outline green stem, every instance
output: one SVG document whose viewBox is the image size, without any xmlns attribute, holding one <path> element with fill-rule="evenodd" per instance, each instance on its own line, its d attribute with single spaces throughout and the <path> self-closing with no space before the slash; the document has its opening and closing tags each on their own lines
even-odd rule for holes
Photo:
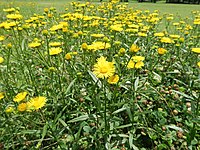
<svg viewBox="0 0 200 150">
<path fill-rule="evenodd" d="M 108 123 L 106 114 L 107 112 L 107 103 L 106 88 L 106 80 L 105 78 L 103 82 L 103 86 L 104 100 L 104 118 L 105 128 L 104 137 L 105 145 L 107 143 L 108 135 Z"/>
</svg>

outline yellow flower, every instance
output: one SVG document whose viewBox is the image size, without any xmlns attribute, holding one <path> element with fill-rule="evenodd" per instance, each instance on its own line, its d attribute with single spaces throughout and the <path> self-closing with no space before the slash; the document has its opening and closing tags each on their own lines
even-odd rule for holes
<svg viewBox="0 0 200 150">
<path fill-rule="evenodd" d="M 144 65 L 143 61 L 145 58 L 141 56 L 133 56 L 129 62 L 127 66 L 128 69 L 133 69 L 134 68 L 138 69 L 143 67 Z"/>
<path fill-rule="evenodd" d="M 115 67 L 113 62 L 110 62 L 106 61 L 106 58 L 102 56 L 101 57 L 97 59 L 97 63 L 94 65 L 93 72 L 98 78 L 107 78 L 111 76 L 115 73 Z"/>
<path fill-rule="evenodd" d="M 200 53 L 200 48 L 192 48 L 192 51 L 196 53 Z"/>
<path fill-rule="evenodd" d="M 51 31 L 55 31 L 59 30 L 63 28 L 63 24 L 60 24 L 52 26 L 49 30 Z"/>
<path fill-rule="evenodd" d="M 67 60 L 71 60 L 72 57 L 70 53 L 67 53 L 65 56 L 66 61 Z"/>
<path fill-rule="evenodd" d="M 166 19 L 169 21 L 173 20 L 175 18 L 171 17 L 167 17 Z"/>
<path fill-rule="evenodd" d="M 4 93 L 2 92 L 0 92 L 0 100 L 4 98 Z"/>
<path fill-rule="evenodd" d="M 8 106 L 10 107 L 7 107 L 5 111 L 6 113 L 10 113 L 14 111 L 14 110 L 13 106 Z"/>
<path fill-rule="evenodd" d="M 7 9 L 3 9 L 4 12 L 9 12 L 10 13 L 15 11 L 15 8 L 9 8 Z"/>
<path fill-rule="evenodd" d="M 129 51 L 132 52 L 136 52 L 140 50 L 140 49 L 137 45 L 133 44 L 132 44 Z"/>
<path fill-rule="evenodd" d="M 142 61 L 146 58 L 142 56 L 133 56 L 131 59 L 135 62 Z"/>
<path fill-rule="evenodd" d="M 88 47 L 89 50 L 95 50 L 93 51 L 100 50 L 107 49 L 111 47 L 110 43 L 100 42 L 101 41 L 97 41 L 95 42 L 94 42 L 90 45 Z"/>
<path fill-rule="evenodd" d="M 2 34 L 0 37 L 0 41 L 3 41 L 5 38 Z"/>
<path fill-rule="evenodd" d="M 161 40 L 162 43 L 170 43 L 168 44 L 173 43 L 173 40 L 169 39 L 171 38 L 166 37 L 162 37 Z"/>
<path fill-rule="evenodd" d="M 43 35 L 47 35 L 48 34 L 48 30 L 43 30 L 42 33 Z"/>
<path fill-rule="evenodd" d="M 28 47 L 33 48 L 39 47 L 41 44 L 42 43 L 35 41 L 37 42 L 33 42 L 28 44 Z"/>
<path fill-rule="evenodd" d="M 40 96 L 33 98 L 27 103 L 27 110 L 29 111 L 33 110 L 37 110 L 43 107 L 44 107 L 44 106 L 46 103 L 46 97 Z"/>
<path fill-rule="evenodd" d="M 9 28 L 13 27 L 17 25 L 16 22 L 12 21 L 14 22 L 3 22 L 0 24 L 0 28 L 4 27 L 6 29 L 11 29 Z"/>
<path fill-rule="evenodd" d="M 22 19 L 24 17 L 22 15 L 18 14 L 8 14 L 6 17 L 9 19 L 14 19 L 14 20 L 18 19 Z"/>
<path fill-rule="evenodd" d="M 161 32 L 157 33 L 155 33 L 154 36 L 159 37 L 163 37 L 165 34 Z"/>
<path fill-rule="evenodd" d="M 22 112 L 26 110 L 27 106 L 27 104 L 26 103 L 23 103 L 19 104 L 17 108 L 18 110 L 18 111 Z"/>
<path fill-rule="evenodd" d="M 198 62 L 197 65 L 200 69 L 200 62 Z"/>
<path fill-rule="evenodd" d="M 100 38 L 106 36 L 103 34 L 91 34 L 91 37 Z"/>
<path fill-rule="evenodd" d="M 126 52 L 124 48 L 120 48 L 119 53 L 120 54 L 125 54 L 125 52 Z"/>
<path fill-rule="evenodd" d="M 54 47 L 49 49 L 49 54 L 52 55 L 56 55 L 62 52 L 62 48 L 58 47 Z"/>
<path fill-rule="evenodd" d="M 8 47 L 9 49 L 12 48 L 12 44 L 10 43 L 8 43 L 7 45 L 7 49 Z"/>
<path fill-rule="evenodd" d="M 119 80 L 119 76 L 117 75 L 113 75 L 112 77 L 111 75 L 108 79 L 108 83 L 112 84 L 116 84 Z"/>
<path fill-rule="evenodd" d="M 147 34 L 142 32 L 138 32 L 138 36 L 145 37 L 147 37 Z"/>
<path fill-rule="evenodd" d="M 44 8 L 44 12 L 46 13 L 50 10 L 48 8 Z"/>
<path fill-rule="evenodd" d="M 138 69 L 143 67 L 144 65 L 143 61 L 139 61 L 135 64 L 135 68 Z"/>
<path fill-rule="evenodd" d="M 117 25 L 112 25 L 110 26 L 111 30 L 120 32 L 123 31 L 122 24 L 115 24 Z"/>
<path fill-rule="evenodd" d="M 127 66 L 128 69 L 133 69 L 135 66 L 135 62 L 134 64 L 133 60 L 130 60 Z"/>
<path fill-rule="evenodd" d="M 166 49 L 162 48 L 158 48 L 157 52 L 158 50 L 158 54 L 162 55 L 166 53 L 168 51 Z"/>
<path fill-rule="evenodd" d="M 26 92 L 20 92 L 22 93 L 18 93 L 14 98 L 13 101 L 15 102 L 19 102 L 25 99 L 25 98 L 28 93 Z"/>
<path fill-rule="evenodd" d="M 180 38 L 180 35 L 169 35 L 171 38 L 176 39 Z"/>
<path fill-rule="evenodd" d="M 83 50 L 87 50 L 88 48 L 88 47 L 87 43 L 83 43 L 81 46 L 81 47 Z"/>
<path fill-rule="evenodd" d="M 52 42 L 48 44 L 50 45 L 49 46 L 55 47 L 60 46 L 63 44 L 60 42 Z"/>
<path fill-rule="evenodd" d="M 51 72 L 55 72 L 56 70 L 56 68 L 54 67 L 50 67 L 47 69 Z"/>
<path fill-rule="evenodd" d="M 200 25 L 200 19 L 195 19 L 193 23 L 197 25 Z"/>
<path fill-rule="evenodd" d="M 116 46 L 121 45 L 121 42 L 120 41 L 116 41 L 115 40 L 114 45 L 118 45 Z"/>
<path fill-rule="evenodd" d="M 0 56 L 0 64 L 4 62 L 4 58 Z"/>
</svg>

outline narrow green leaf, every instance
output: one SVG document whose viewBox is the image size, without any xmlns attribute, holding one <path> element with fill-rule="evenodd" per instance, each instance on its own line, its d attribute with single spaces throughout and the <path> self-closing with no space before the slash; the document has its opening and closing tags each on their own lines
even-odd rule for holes
<svg viewBox="0 0 200 150">
<path fill-rule="evenodd" d="M 154 72 L 152 72 L 154 75 L 153 79 L 157 81 L 157 82 L 161 82 L 162 78 L 160 75 Z"/>
<path fill-rule="evenodd" d="M 186 94 L 179 91 L 173 90 L 172 91 L 184 97 L 189 99 L 194 100 L 193 97 L 190 96 Z"/>
<path fill-rule="evenodd" d="M 127 113 L 131 122 L 132 122 L 132 118 L 133 118 L 131 111 L 129 107 L 127 107 L 126 110 Z"/>
<path fill-rule="evenodd" d="M 67 122 L 70 123 L 77 122 L 87 120 L 89 117 L 88 113 L 87 115 L 83 115 L 73 119 Z"/>
<path fill-rule="evenodd" d="M 130 149 L 136 150 L 140 150 L 133 144 L 133 134 L 130 134 L 129 137 L 129 143 Z"/>
<path fill-rule="evenodd" d="M 42 137 L 38 143 L 36 147 L 38 149 L 39 149 L 46 134 L 47 133 L 48 123 L 46 122 L 45 126 L 43 128 Z"/>
<path fill-rule="evenodd" d="M 68 127 L 68 126 L 63 120 L 59 118 L 58 120 L 64 127 Z"/>
<path fill-rule="evenodd" d="M 100 89 L 102 86 L 102 84 L 100 80 L 89 70 L 88 71 L 89 75 L 90 75 L 95 83 L 97 83 L 97 84 L 99 87 Z"/>
<path fill-rule="evenodd" d="M 139 77 L 137 77 L 134 83 L 135 92 L 136 91 L 137 91 L 139 83 Z"/>
<path fill-rule="evenodd" d="M 112 114 L 116 114 L 121 112 L 127 109 L 126 107 L 123 107 L 113 112 Z"/>
<path fill-rule="evenodd" d="M 67 88 L 65 95 L 66 94 L 70 93 L 69 92 L 76 80 L 76 77 L 75 79 L 71 81 L 71 82 Z"/>
<path fill-rule="evenodd" d="M 179 127 L 178 127 L 175 125 L 167 125 L 164 127 L 169 128 L 179 131 L 183 132 L 183 129 Z"/>
<path fill-rule="evenodd" d="M 125 124 L 127 125 L 122 125 L 115 128 L 117 129 L 126 128 L 127 127 L 131 127 L 133 125 L 131 124 Z"/>
<path fill-rule="evenodd" d="M 20 134 L 40 134 L 42 132 L 39 130 L 24 130 L 19 133 Z"/>
<path fill-rule="evenodd" d="M 114 134 L 110 135 L 113 137 L 117 137 L 128 138 L 129 136 L 125 134 Z"/>
</svg>

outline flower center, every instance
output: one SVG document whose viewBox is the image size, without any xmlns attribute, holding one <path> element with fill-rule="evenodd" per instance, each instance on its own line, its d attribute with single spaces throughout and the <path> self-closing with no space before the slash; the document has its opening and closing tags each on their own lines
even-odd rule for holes
<svg viewBox="0 0 200 150">
<path fill-rule="evenodd" d="M 103 73 L 107 73 L 108 71 L 109 70 L 105 67 L 104 67 L 100 69 L 100 72 Z"/>
</svg>

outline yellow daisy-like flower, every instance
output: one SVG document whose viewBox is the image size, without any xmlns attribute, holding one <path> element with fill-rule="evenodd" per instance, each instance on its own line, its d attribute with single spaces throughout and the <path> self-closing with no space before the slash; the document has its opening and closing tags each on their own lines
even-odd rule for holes
<svg viewBox="0 0 200 150">
<path fill-rule="evenodd" d="M 18 19 L 22 19 L 24 17 L 22 15 L 18 14 L 8 14 L 6 17 L 9 19 L 14 19 L 14 20 Z"/>
<path fill-rule="evenodd" d="M 128 69 L 133 69 L 134 68 L 139 69 L 143 67 L 144 65 L 143 60 L 146 58 L 142 56 L 133 56 L 129 62 L 127 66 Z"/>
<path fill-rule="evenodd" d="M 4 98 L 4 93 L 2 92 L 0 92 L 0 100 Z"/>
<path fill-rule="evenodd" d="M 110 26 L 111 30 L 120 32 L 123 31 L 122 24 L 115 24 L 117 25 L 112 25 Z"/>
<path fill-rule="evenodd" d="M 196 53 L 200 53 L 200 48 L 192 48 L 192 51 Z"/>
<path fill-rule="evenodd" d="M 62 48 L 58 47 L 54 47 L 49 49 L 49 54 L 52 55 L 56 55 L 62 52 Z"/>
<path fill-rule="evenodd" d="M 171 38 L 176 39 L 180 38 L 180 35 L 169 35 Z"/>
<path fill-rule="evenodd" d="M 143 37 L 147 37 L 147 33 L 142 32 L 138 32 L 138 36 Z"/>
<path fill-rule="evenodd" d="M 44 107 L 44 106 L 46 103 L 46 97 L 40 96 L 33 98 L 27 103 L 27 109 L 28 111 L 37 110 L 43 107 Z"/>
<path fill-rule="evenodd" d="M 200 25 L 200 19 L 195 19 L 193 23 L 197 25 Z"/>
<path fill-rule="evenodd" d="M 49 30 L 51 31 L 55 31 L 59 30 L 63 28 L 63 25 L 61 24 L 56 25 L 52 26 Z"/>
<path fill-rule="evenodd" d="M 125 54 L 126 50 L 124 48 L 120 48 L 119 53 L 120 54 Z"/>
<path fill-rule="evenodd" d="M 7 107 L 5 111 L 6 113 L 10 113 L 14 111 L 14 110 L 13 106 L 8 106 L 10 107 Z"/>
<path fill-rule="evenodd" d="M 56 68 L 54 67 L 50 67 L 49 66 L 48 71 L 53 72 L 57 71 L 56 70 Z"/>
<path fill-rule="evenodd" d="M 49 10 L 49 8 L 44 8 L 44 12 L 47 13 Z"/>
<path fill-rule="evenodd" d="M 49 46 L 55 47 L 60 46 L 63 44 L 60 42 L 52 42 L 48 44 L 50 45 Z"/>
<path fill-rule="evenodd" d="M 154 36 L 159 37 L 163 37 L 165 34 L 162 32 L 157 32 L 159 33 L 155 33 Z"/>
<path fill-rule="evenodd" d="M 167 44 L 173 43 L 173 40 L 167 37 L 162 37 L 161 40 L 162 43 L 169 43 Z"/>
<path fill-rule="evenodd" d="M 166 49 L 162 48 L 158 48 L 157 53 L 158 51 L 158 54 L 162 55 L 166 53 L 168 51 Z"/>
<path fill-rule="evenodd" d="M 128 69 L 133 69 L 135 67 L 135 63 L 131 60 L 130 60 L 127 66 Z"/>
<path fill-rule="evenodd" d="M 110 76 L 108 79 L 108 83 L 111 84 L 116 84 L 119 80 L 119 76 L 117 75 L 112 75 L 114 76 Z"/>
<path fill-rule="evenodd" d="M 10 43 L 8 43 L 7 45 L 7 49 L 8 47 L 9 49 L 12 48 L 12 44 Z"/>
<path fill-rule="evenodd" d="M 141 61 L 139 61 L 135 64 L 135 68 L 138 69 L 143 67 L 144 65 L 145 64 Z"/>
<path fill-rule="evenodd" d="M 102 34 L 91 34 L 91 37 L 100 38 L 104 37 L 106 35 Z"/>
<path fill-rule="evenodd" d="M 35 41 L 37 42 L 33 42 L 28 44 L 28 47 L 33 48 L 39 47 L 41 44 L 42 43 Z"/>
<path fill-rule="evenodd" d="M 200 62 L 198 62 L 197 65 L 200 69 Z"/>
<path fill-rule="evenodd" d="M 15 11 L 15 8 L 9 8 L 7 9 L 3 9 L 4 12 L 10 12 L 8 13 L 13 12 Z"/>
<path fill-rule="evenodd" d="M 27 108 L 27 104 L 26 103 L 22 103 L 18 105 L 17 110 L 21 112 L 25 111 Z"/>
<path fill-rule="evenodd" d="M 87 50 L 88 48 L 88 47 L 87 43 L 82 43 L 81 47 L 83 50 Z"/>
<path fill-rule="evenodd" d="M 20 92 L 22 93 L 18 93 L 14 98 L 13 101 L 15 102 L 19 102 L 25 99 L 25 98 L 28 93 L 26 92 Z"/>
<path fill-rule="evenodd" d="M 4 62 L 4 58 L 0 56 L 0 64 Z"/>
<path fill-rule="evenodd" d="M 94 51 L 98 50 L 102 50 L 107 49 L 111 47 L 110 43 L 100 42 L 101 41 L 97 41 L 95 42 L 94 42 L 90 45 L 88 45 L 88 49 L 90 50 L 94 50 Z"/>
<path fill-rule="evenodd" d="M 94 65 L 93 72 L 98 78 L 107 78 L 111 76 L 115 73 L 115 67 L 113 62 L 110 62 L 106 61 L 106 58 L 102 56 L 101 57 L 97 59 L 97 63 Z"/>
<path fill-rule="evenodd" d="M 146 58 L 142 56 L 133 56 L 131 59 L 135 62 L 142 61 Z"/>
<path fill-rule="evenodd" d="M 65 59 L 69 61 L 69 59 L 70 61 L 72 57 L 70 53 L 68 53 L 65 55 Z"/>
<path fill-rule="evenodd" d="M 136 52 L 140 50 L 140 49 L 136 44 L 132 44 L 129 51 L 132 52 Z"/>
<path fill-rule="evenodd" d="M 0 41 L 3 41 L 5 38 L 2 34 L 0 37 Z"/>
<path fill-rule="evenodd" d="M 127 66 L 128 69 L 133 69 L 134 68 L 139 69 L 143 67 L 144 65 L 143 61 L 134 62 L 133 60 L 130 60 Z"/>
</svg>

